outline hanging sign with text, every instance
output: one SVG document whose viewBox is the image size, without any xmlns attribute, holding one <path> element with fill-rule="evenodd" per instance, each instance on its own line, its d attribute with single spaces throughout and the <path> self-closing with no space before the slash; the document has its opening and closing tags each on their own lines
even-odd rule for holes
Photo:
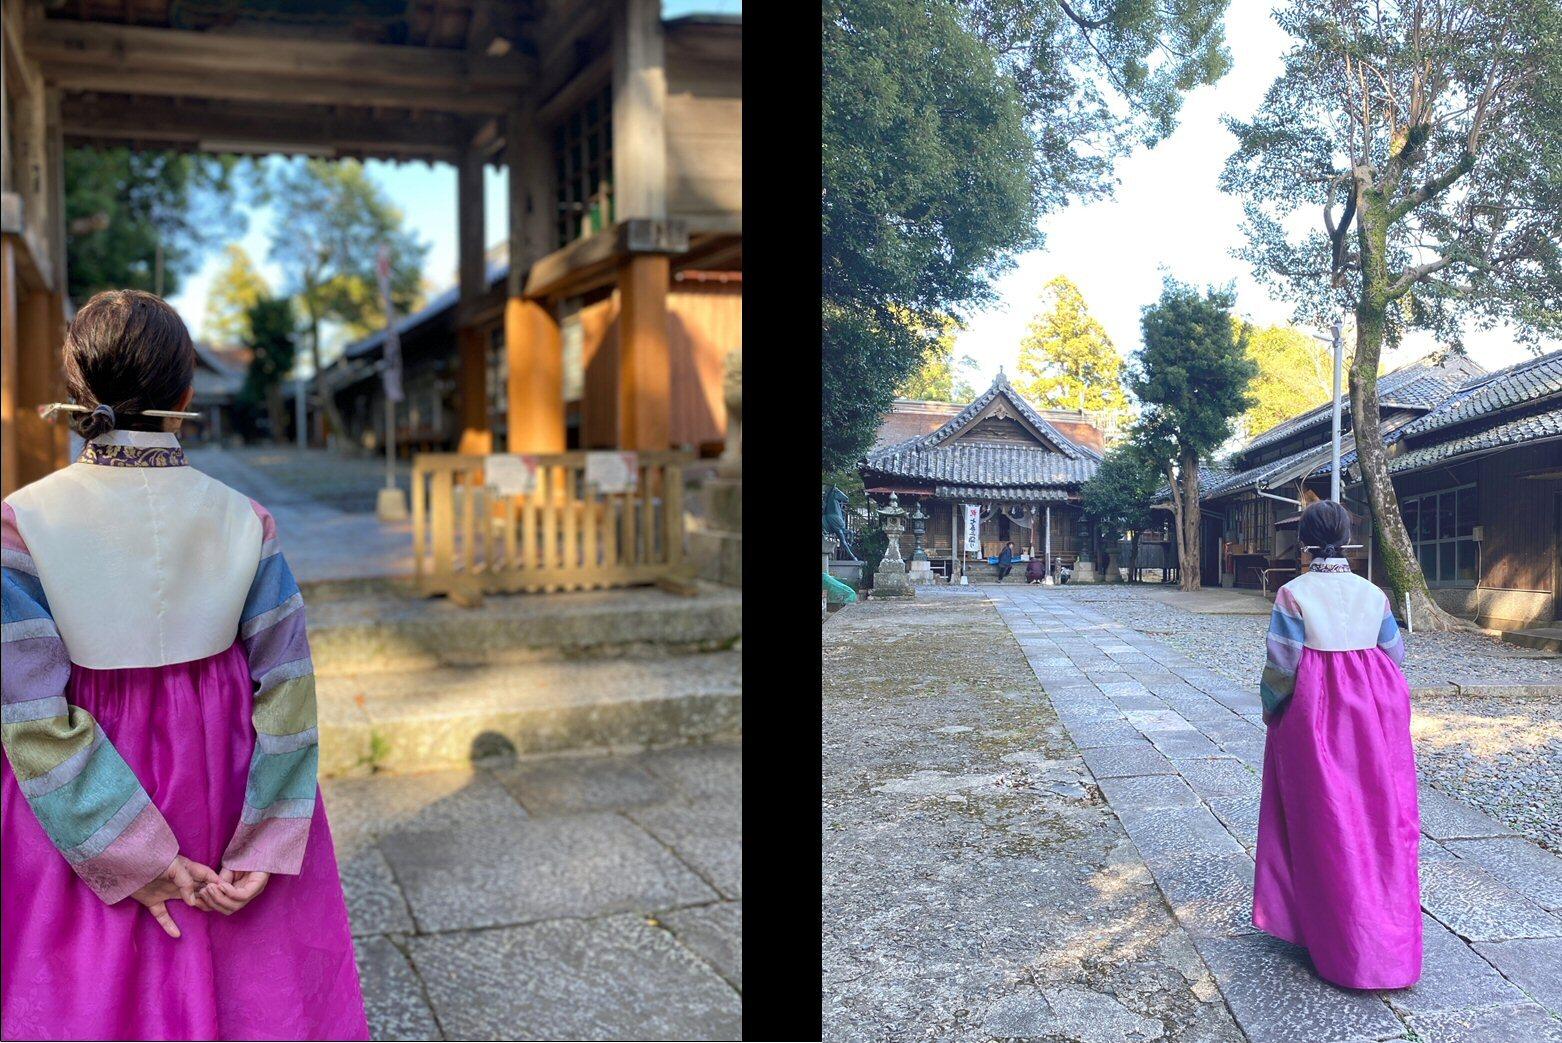
<svg viewBox="0 0 1562 1043">
<path fill-rule="evenodd" d="M 633 493 L 637 490 L 638 466 L 637 452 L 594 451 L 587 453 L 584 477 L 587 483 L 593 485 L 602 493 Z"/>
<path fill-rule="evenodd" d="M 517 454 L 488 454 L 485 459 L 485 484 L 501 496 L 516 495 L 529 495 L 536 490 L 538 464 L 536 456 Z"/>
<path fill-rule="evenodd" d="M 965 539 L 964 550 L 969 553 L 979 553 L 981 549 L 980 536 L 981 509 L 979 505 L 970 504 L 964 505 L 965 519 Z"/>
</svg>

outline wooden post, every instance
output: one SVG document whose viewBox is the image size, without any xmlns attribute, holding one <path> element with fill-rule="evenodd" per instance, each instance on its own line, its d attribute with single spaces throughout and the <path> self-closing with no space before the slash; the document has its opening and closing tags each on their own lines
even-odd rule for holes
<svg viewBox="0 0 1562 1043">
<path fill-rule="evenodd" d="M 48 305 L 47 364 L 48 390 L 44 401 L 62 401 L 66 396 L 61 352 L 67 328 L 64 304 L 68 291 L 66 245 L 63 124 L 61 113 L 61 89 L 49 86 L 45 93 L 45 173 L 46 223 L 44 231 L 48 235 L 53 288 Z M 48 426 L 52 441 L 52 470 L 69 465 L 70 428 L 64 422 L 53 422 Z"/>
<path fill-rule="evenodd" d="M 18 487 L 18 448 L 15 428 L 17 413 L 18 354 L 19 350 L 17 309 L 19 300 L 16 265 L 16 244 L 10 235 L 0 236 L 0 496 L 7 496 Z"/>
<path fill-rule="evenodd" d="M 619 437 L 622 448 L 643 451 L 668 450 L 671 434 L 671 364 L 668 340 L 667 288 L 670 278 L 670 258 L 660 254 L 635 254 L 620 267 L 619 378 Z"/>
<path fill-rule="evenodd" d="M 40 419 L 35 406 L 55 400 L 55 372 L 58 368 L 58 346 L 52 343 L 56 325 L 57 298 L 49 292 L 33 292 L 22 298 L 17 307 L 18 343 L 15 411 L 13 416 L 18 459 L 15 482 L 18 487 L 40 479 L 56 469 L 56 436 L 53 423 Z"/>
<path fill-rule="evenodd" d="M 508 450 L 513 453 L 557 453 L 566 449 L 565 403 L 563 397 L 563 347 L 558 321 L 546 303 L 527 299 L 522 295 L 529 265 L 537 256 L 547 218 L 540 187 L 547 181 L 539 168 L 547 166 L 545 137 L 537 132 L 532 112 L 518 109 L 508 115 L 506 151 L 509 181 L 510 258 L 505 315 L 505 331 L 508 366 Z"/>
<path fill-rule="evenodd" d="M 660 0 L 617 0 L 613 34 L 613 187 L 615 220 L 667 217 L 665 112 L 666 82 Z"/>
<path fill-rule="evenodd" d="M 475 149 L 468 148 L 462 157 L 458 177 L 458 222 L 459 304 L 457 311 L 459 356 L 458 395 L 461 432 L 458 451 L 464 454 L 485 454 L 493 450 L 488 406 L 487 369 L 487 346 L 481 331 L 470 324 L 472 311 L 486 290 L 486 268 L 484 252 L 483 158 Z"/>
</svg>

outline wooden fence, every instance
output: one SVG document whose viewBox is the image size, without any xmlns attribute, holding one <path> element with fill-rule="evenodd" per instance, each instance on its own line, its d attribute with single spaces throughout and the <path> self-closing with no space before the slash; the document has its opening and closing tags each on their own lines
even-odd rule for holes
<svg viewBox="0 0 1562 1043">
<path fill-rule="evenodd" d="M 535 491 L 524 495 L 501 494 L 485 484 L 485 457 L 450 453 L 419 453 L 413 459 L 411 501 L 416 582 L 423 594 L 447 594 L 457 601 L 476 602 L 484 593 L 579 590 L 657 583 L 679 591 L 694 573 L 684 556 L 683 467 L 693 455 L 674 452 L 638 453 L 638 478 L 634 492 L 604 493 L 585 480 L 587 452 L 537 455 Z"/>
</svg>

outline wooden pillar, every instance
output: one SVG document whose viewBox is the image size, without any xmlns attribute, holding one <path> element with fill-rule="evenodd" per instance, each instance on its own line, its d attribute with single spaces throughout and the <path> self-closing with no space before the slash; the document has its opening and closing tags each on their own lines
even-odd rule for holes
<svg viewBox="0 0 1562 1043">
<path fill-rule="evenodd" d="M 613 189 L 615 218 L 619 221 L 634 218 L 665 219 L 667 212 L 665 116 L 666 82 L 661 0 L 617 0 L 613 32 Z"/>
<path fill-rule="evenodd" d="M 471 314 L 487 289 L 484 237 L 483 160 L 477 151 L 469 148 L 462 157 L 458 178 L 458 249 L 459 267 L 458 348 L 459 352 L 458 393 L 461 431 L 458 448 L 460 453 L 485 454 L 492 451 L 492 439 L 488 412 L 487 345 L 481 330 L 471 324 Z"/>
<path fill-rule="evenodd" d="M 537 129 L 533 111 L 518 108 L 507 115 L 506 150 L 509 184 L 509 243 L 510 257 L 505 314 L 505 334 L 508 369 L 508 451 L 515 453 L 558 453 L 566 449 L 566 420 L 563 393 L 563 343 L 558 322 L 549 303 L 525 298 L 524 287 L 530 263 L 543 254 L 552 201 L 547 192 L 548 145 Z"/>
<path fill-rule="evenodd" d="M 18 343 L 16 387 L 13 418 L 17 456 L 15 485 L 19 487 L 44 477 L 56 468 L 56 434 L 53 422 L 46 422 L 37 415 L 36 406 L 55 400 L 55 375 L 58 369 L 58 350 L 52 340 L 56 326 L 57 298 L 49 292 L 34 292 L 21 297 L 17 310 Z"/>
<path fill-rule="evenodd" d="M 15 427 L 18 372 L 18 290 L 16 262 L 16 244 L 11 235 L 0 236 L 0 497 L 7 496 L 18 487 L 18 447 Z"/>
<path fill-rule="evenodd" d="M 49 295 L 47 345 L 48 389 L 44 401 L 64 401 L 66 394 L 61 353 L 67 329 L 64 305 L 68 291 L 65 203 L 63 123 L 61 113 L 61 89 L 49 86 L 45 93 L 45 191 L 47 206 L 45 231 L 49 238 L 49 245 L 53 292 Z M 69 465 L 70 427 L 61 420 L 48 425 L 52 440 L 52 470 Z"/>
<path fill-rule="evenodd" d="M 622 264 L 619 275 L 620 307 L 619 340 L 619 435 L 621 448 L 644 451 L 666 450 L 670 447 L 671 421 L 671 365 L 668 340 L 667 290 L 670 277 L 670 258 L 661 254 L 635 254 Z"/>
</svg>

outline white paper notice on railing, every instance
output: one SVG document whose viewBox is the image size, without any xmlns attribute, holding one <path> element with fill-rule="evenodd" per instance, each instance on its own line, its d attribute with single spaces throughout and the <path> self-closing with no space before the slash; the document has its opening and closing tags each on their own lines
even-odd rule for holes
<svg viewBox="0 0 1562 1043">
<path fill-rule="evenodd" d="M 617 451 L 594 451 L 586 453 L 585 482 L 595 485 L 601 493 L 631 493 L 637 490 L 638 466 L 637 453 Z"/>
<path fill-rule="evenodd" d="M 534 492 L 536 487 L 537 457 L 533 455 L 513 454 L 488 454 L 485 459 L 485 484 L 499 495 L 528 495 Z"/>
</svg>

